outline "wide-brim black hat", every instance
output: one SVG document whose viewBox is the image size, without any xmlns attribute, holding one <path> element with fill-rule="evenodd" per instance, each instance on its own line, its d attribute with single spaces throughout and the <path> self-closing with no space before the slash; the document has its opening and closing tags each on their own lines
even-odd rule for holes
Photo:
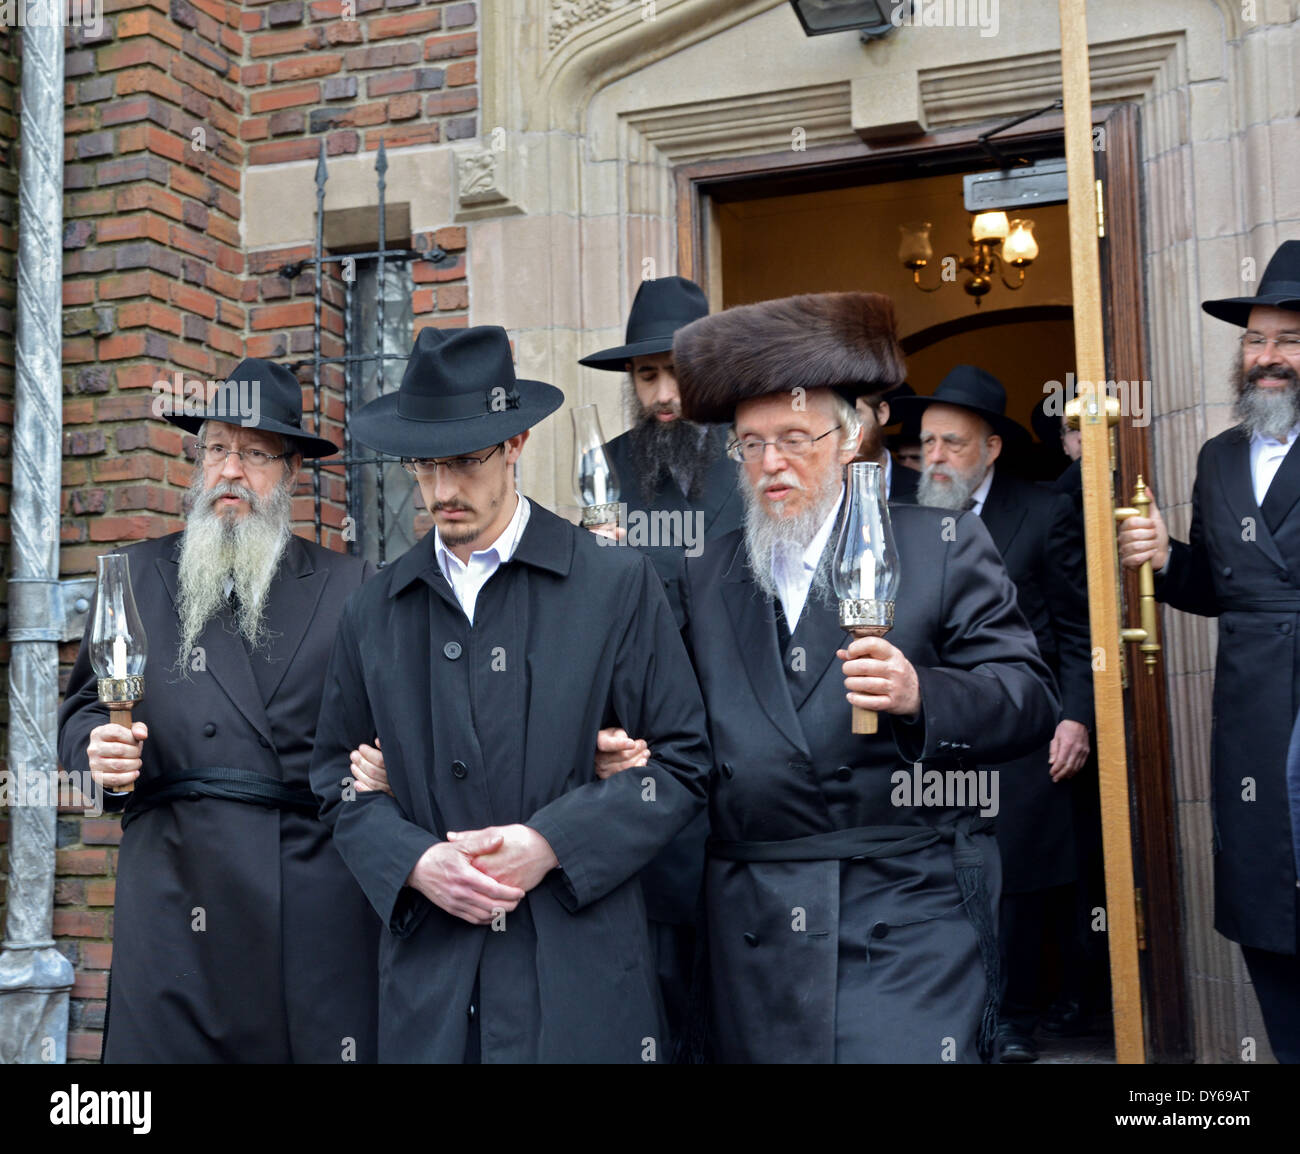
<svg viewBox="0 0 1300 1154">
<path fill-rule="evenodd" d="M 708 302 L 701 287 L 687 278 L 671 276 L 642 282 L 637 291 L 628 318 L 623 345 L 603 350 L 580 359 L 582 365 L 607 371 L 624 371 L 632 357 L 672 351 L 674 335 L 678 329 L 709 314 Z"/>
<path fill-rule="evenodd" d="M 1028 431 L 1016 421 L 1006 416 L 1006 391 L 1001 382 L 991 374 L 975 366 L 959 364 L 948 373 L 932 395 L 900 398 L 891 404 L 891 414 L 897 409 L 905 421 L 914 417 L 918 424 L 925 409 L 932 404 L 948 404 L 973 412 L 988 422 L 992 429 L 1008 443 L 1016 444 L 1030 440 Z"/>
<path fill-rule="evenodd" d="M 747 400 L 796 389 L 831 388 L 852 404 L 857 396 L 883 392 L 904 382 L 904 359 L 897 340 L 892 300 L 883 294 L 863 292 L 805 294 L 734 307 L 696 321 L 678 331 L 674 344 L 674 362 L 684 418 L 701 423 L 731 422 L 737 405 Z"/>
<path fill-rule="evenodd" d="M 1288 240 L 1281 245 L 1270 260 L 1260 281 L 1255 295 L 1251 297 L 1239 297 L 1205 301 L 1201 306 L 1207 314 L 1241 327 L 1247 327 L 1251 310 L 1256 307 L 1272 307 L 1300 311 L 1300 240 Z"/>
<path fill-rule="evenodd" d="M 357 440 L 381 452 L 408 458 L 442 458 L 472 452 L 495 445 L 529 429 L 563 405 L 563 392 L 550 384 L 516 377 L 508 336 L 500 326 L 477 326 L 455 331 L 428 327 L 419 332 L 398 391 L 378 397 L 353 416 L 350 429 Z"/>
<path fill-rule="evenodd" d="M 257 358 L 247 358 L 239 363 L 224 381 L 220 382 L 202 413 L 171 412 L 163 414 L 165 420 L 196 436 L 204 422 L 211 420 L 291 437 L 304 457 L 325 457 L 340 451 L 335 443 L 305 431 L 302 427 L 302 386 L 291 370 L 273 362 Z"/>
</svg>

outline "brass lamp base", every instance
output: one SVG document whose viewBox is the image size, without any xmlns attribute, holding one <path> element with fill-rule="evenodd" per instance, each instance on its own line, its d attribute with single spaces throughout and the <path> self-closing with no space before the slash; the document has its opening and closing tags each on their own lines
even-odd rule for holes
<svg viewBox="0 0 1300 1154">
<path fill-rule="evenodd" d="M 622 523 L 622 502 L 606 502 L 583 507 L 581 517 L 581 526 L 585 528 L 601 525 Z"/>
<path fill-rule="evenodd" d="M 132 707 L 144 698 L 144 677 L 136 675 L 123 678 L 98 678 L 97 683 L 99 700 L 109 706 L 110 723 L 123 726 L 129 731 L 132 725 Z M 134 781 L 121 787 L 120 792 L 134 792 Z"/>
</svg>

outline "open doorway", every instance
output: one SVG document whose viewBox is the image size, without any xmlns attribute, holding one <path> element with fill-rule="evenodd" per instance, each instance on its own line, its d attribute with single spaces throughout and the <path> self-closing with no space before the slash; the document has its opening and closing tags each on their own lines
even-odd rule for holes
<svg viewBox="0 0 1300 1154">
<path fill-rule="evenodd" d="M 975 363 L 996 375 L 1008 389 L 1007 414 L 1029 429 L 1031 413 L 1044 399 L 1045 381 L 1067 382 L 1075 370 L 1067 207 L 1061 203 L 1023 210 L 1034 219 L 1041 252 L 1017 292 L 996 281 L 979 303 L 963 291 L 964 273 L 935 292 L 921 292 L 898 258 L 899 226 L 922 219 L 931 222 L 934 255 L 968 253 L 971 215 L 964 206 L 962 175 L 994 168 L 974 126 L 903 142 L 844 144 L 816 150 L 684 165 L 677 170 L 679 271 L 704 285 L 714 309 L 802 292 L 874 289 L 893 298 L 913 389 L 928 395 L 956 363 Z M 1134 865 L 1148 1053 L 1151 1060 L 1181 1060 L 1187 1055 L 1187 1027 L 1179 924 L 1178 879 L 1163 678 L 1135 677 L 1131 665 L 1126 697 L 1133 804 Z M 1095 112 L 1105 153 L 1097 157 L 1108 227 L 1101 246 L 1109 378 L 1138 381 L 1145 379 L 1138 207 L 1137 109 L 1125 105 Z M 1117 504 L 1125 504 L 1137 473 L 1150 473 L 1148 430 L 1126 421 L 1117 429 Z M 1021 161 L 1062 155 L 1060 118 L 1054 113 L 998 140 Z M 940 279 L 932 266 L 920 274 L 927 289 Z"/>
</svg>

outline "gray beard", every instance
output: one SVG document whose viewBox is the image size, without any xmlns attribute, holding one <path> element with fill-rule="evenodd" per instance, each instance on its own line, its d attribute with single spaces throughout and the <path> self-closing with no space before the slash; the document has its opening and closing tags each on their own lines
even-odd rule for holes
<svg viewBox="0 0 1300 1154">
<path fill-rule="evenodd" d="M 1233 382 L 1236 395 L 1234 414 L 1249 437 L 1255 433 L 1281 440 L 1295 424 L 1300 423 L 1300 378 L 1289 366 L 1273 367 L 1263 372 L 1258 365 L 1247 374 L 1239 362 L 1233 373 Z M 1290 384 L 1282 389 L 1262 390 L 1255 382 L 1262 376 L 1289 378 Z"/>
<path fill-rule="evenodd" d="M 197 469 L 187 497 L 193 503 L 182 538 L 179 561 L 178 609 L 181 638 L 176 668 L 187 675 L 190 656 L 205 626 L 227 605 L 226 580 L 233 580 L 233 593 L 238 599 L 237 630 L 253 648 L 264 646 L 269 636 L 263 617 L 267 595 L 290 537 L 291 495 L 288 486 L 281 482 L 265 500 L 243 486 L 222 482 L 210 490 L 204 490 L 202 471 Z M 244 498 L 249 504 L 249 512 L 242 518 L 217 512 L 214 501 L 228 493 Z"/>
<path fill-rule="evenodd" d="M 683 491 L 688 500 L 697 500 L 710 463 L 705 451 L 706 439 L 704 426 L 682 419 L 666 423 L 660 421 L 640 404 L 631 380 L 625 381 L 624 404 L 634 421 L 629 438 L 629 460 L 642 493 L 647 499 L 670 480 L 683 479 Z"/>
<path fill-rule="evenodd" d="M 937 481 L 933 477 L 934 464 L 927 465 L 922 472 L 918 485 L 917 504 L 960 511 L 983 481 L 987 471 L 987 453 L 985 458 L 969 475 L 957 473 L 949 467 L 947 471 L 954 473 L 950 482 Z"/>
<path fill-rule="evenodd" d="M 745 503 L 744 535 L 746 551 L 755 583 L 767 598 L 779 600 L 779 592 L 771 569 L 776 548 L 801 553 L 808 547 L 839 499 L 842 483 L 839 467 L 831 470 L 809 506 L 802 513 L 783 517 L 775 516 L 765 507 L 761 495 L 743 474 L 737 482 Z M 823 552 L 808 595 L 808 604 L 815 599 L 826 605 L 834 605 L 836 601 L 831 581 L 828 549 Z"/>
</svg>

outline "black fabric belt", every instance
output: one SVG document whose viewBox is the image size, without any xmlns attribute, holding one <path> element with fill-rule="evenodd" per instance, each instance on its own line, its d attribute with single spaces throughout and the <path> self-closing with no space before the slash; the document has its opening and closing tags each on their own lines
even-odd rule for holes
<svg viewBox="0 0 1300 1154">
<path fill-rule="evenodd" d="M 972 814 L 960 817 L 952 826 L 869 826 L 830 831 L 782 841 L 729 841 L 709 839 L 708 852 L 712 858 L 745 863 L 765 862 L 873 859 L 900 856 L 943 842 L 952 844 L 955 875 L 962 903 L 975 930 L 986 975 L 986 997 L 977 1046 L 985 1062 L 991 1060 L 996 1032 L 1001 986 L 1000 963 L 995 918 L 988 889 L 983 857 L 971 835 L 994 832 L 994 819 Z"/>
<path fill-rule="evenodd" d="M 319 811 L 319 803 L 312 791 L 306 787 L 289 785 L 278 779 L 250 770 L 225 767 L 200 767 L 169 773 L 162 779 L 137 788 L 131 795 L 123 812 L 122 825 L 124 830 L 136 816 L 176 800 L 203 797 L 231 800 L 273 808 L 293 810 L 314 815 Z"/>
</svg>

